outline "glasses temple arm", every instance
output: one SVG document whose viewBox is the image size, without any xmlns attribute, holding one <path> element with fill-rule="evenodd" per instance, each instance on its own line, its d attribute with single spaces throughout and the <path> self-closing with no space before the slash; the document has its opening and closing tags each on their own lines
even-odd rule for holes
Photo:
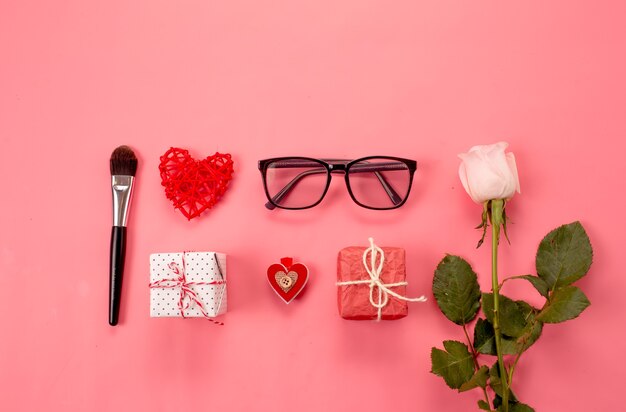
<svg viewBox="0 0 626 412">
<path fill-rule="evenodd" d="M 289 194 L 295 185 L 305 177 L 314 174 L 326 173 L 326 169 L 322 168 L 318 168 L 302 172 L 296 176 L 275 195 L 271 198 L 272 202 L 268 201 L 265 205 L 266 209 L 272 210 L 276 208 L 275 204 L 279 203 L 287 194 Z"/>
<path fill-rule="evenodd" d="M 382 175 L 378 172 L 374 172 L 380 183 L 394 205 L 398 205 L 404 199 L 398 195 L 398 194 Z"/>
<path fill-rule="evenodd" d="M 350 168 L 350 173 L 357 172 L 355 173 L 366 172 L 371 172 L 373 171 L 388 196 L 394 205 L 397 205 L 401 203 L 403 199 L 393 188 L 390 184 L 380 172 L 381 169 L 386 170 L 405 170 L 404 163 L 400 166 L 394 163 L 390 164 L 388 163 L 386 164 L 378 163 L 376 164 L 367 164 L 355 165 Z"/>
</svg>

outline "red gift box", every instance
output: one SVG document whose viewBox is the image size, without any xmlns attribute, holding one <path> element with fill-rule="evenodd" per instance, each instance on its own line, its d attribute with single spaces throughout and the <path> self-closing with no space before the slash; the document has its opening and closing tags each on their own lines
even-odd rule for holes
<svg viewBox="0 0 626 412">
<path fill-rule="evenodd" d="M 378 319 L 379 309 L 373 305 L 370 296 L 371 292 L 374 303 L 381 304 L 385 301 L 384 296 L 378 296 L 383 294 L 379 287 L 372 284 L 371 277 L 363 261 L 363 254 L 372 248 L 358 247 L 346 247 L 339 252 L 337 277 L 338 281 L 338 307 L 340 315 L 345 319 L 356 320 L 371 320 Z M 405 254 L 404 249 L 395 247 L 383 247 L 384 259 L 382 270 L 379 275 L 380 282 L 384 285 L 403 284 L 398 286 L 387 286 L 390 290 L 402 296 L 406 295 L 406 277 Z M 387 320 L 393 320 L 405 317 L 408 313 L 408 302 L 388 294 L 386 303 L 381 309 L 380 319 Z M 342 285 L 343 282 L 351 282 L 353 281 L 363 281 L 358 284 Z M 371 250 L 366 257 L 367 263 L 371 265 Z M 379 265 L 381 256 L 376 256 L 375 268 Z"/>
</svg>

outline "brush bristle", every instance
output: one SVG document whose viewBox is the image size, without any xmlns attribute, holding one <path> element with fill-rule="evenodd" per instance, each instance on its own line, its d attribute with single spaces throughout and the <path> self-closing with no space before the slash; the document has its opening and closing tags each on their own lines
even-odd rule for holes
<svg viewBox="0 0 626 412">
<path fill-rule="evenodd" d="M 137 158 L 132 150 L 127 146 L 123 145 L 116 148 L 111 155 L 110 166 L 111 175 L 120 175 L 135 176 L 138 163 Z"/>
</svg>

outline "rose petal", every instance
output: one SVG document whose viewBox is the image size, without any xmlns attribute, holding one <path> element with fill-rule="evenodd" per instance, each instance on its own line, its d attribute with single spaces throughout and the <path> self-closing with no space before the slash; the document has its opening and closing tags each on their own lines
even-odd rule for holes
<svg viewBox="0 0 626 412">
<path fill-rule="evenodd" d="M 519 189 L 519 182 L 514 156 L 505 152 L 509 145 L 502 141 L 494 144 L 473 146 L 468 153 L 458 154 L 462 161 L 459 170 L 459 176 L 464 188 L 473 200 L 478 203 L 482 203 L 488 200 L 497 199 L 510 199 Z"/>
<path fill-rule="evenodd" d="M 459 167 L 459 177 L 463 186 L 465 190 L 470 196 L 473 199 L 470 188 L 468 184 L 466 168 L 465 169 L 465 164 L 462 162 Z M 459 157 L 464 158 L 459 155 Z"/>
<path fill-rule="evenodd" d="M 514 154 L 511 152 L 507 153 L 506 154 L 506 158 L 510 169 L 514 177 L 516 185 L 516 191 L 521 194 L 521 190 L 520 186 L 518 173 L 516 164 L 516 160 Z"/>
<path fill-rule="evenodd" d="M 488 200 L 497 198 L 500 192 L 501 183 L 502 179 L 500 175 L 489 163 L 482 153 L 478 152 L 469 152 L 463 162 L 466 172 L 468 193 L 473 200 L 478 203 L 483 203 Z"/>
</svg>

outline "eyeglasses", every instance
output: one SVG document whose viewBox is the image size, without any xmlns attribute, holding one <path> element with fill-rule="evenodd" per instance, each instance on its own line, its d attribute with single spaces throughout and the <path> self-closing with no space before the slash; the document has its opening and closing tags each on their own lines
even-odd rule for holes
<svg viewBox="0 0 626 412">
<path fill-rule="evenodd" d="M 381 156 L 372 156 L 354 160 L 334 159 L 316 159 L 304 157 L 283 157 L 260 160 L 258 166 L 262 175 L 265 192 L 269 201 L 264 205 L 271 210 L 275 208 L 290 209 L 304 209 L 313 207 L 321 202 L 328 190 L 333 173 L 344 173 L 347 189 L 353 201 L 364 208 L 379 210 L 395 209 L 403 205 L 407 200 L 416 168 L 416 161 L 402 158 Z"/>
</svg>

